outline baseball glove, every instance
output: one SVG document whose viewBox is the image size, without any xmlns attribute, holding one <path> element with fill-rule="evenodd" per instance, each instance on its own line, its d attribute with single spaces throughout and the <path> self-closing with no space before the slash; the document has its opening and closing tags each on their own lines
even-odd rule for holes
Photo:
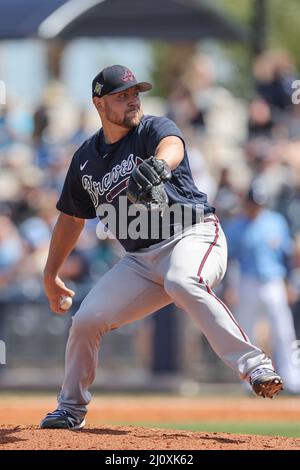
<svg viewBox="0 0 300 470">
<path fill-rule="evenodd" d="M 164 187 L 164 182 L 170 180 L 172 175 L 169 166 L 164 160 L 158 159 L 152 156 L 134 169 L 130 177 L 127 188 L 127 196 L 130 201 L 135 204 L 142 204 L 149 210 L 156 208 L 160 208 L 168 204 L 168 197 Z"/>
</svg>

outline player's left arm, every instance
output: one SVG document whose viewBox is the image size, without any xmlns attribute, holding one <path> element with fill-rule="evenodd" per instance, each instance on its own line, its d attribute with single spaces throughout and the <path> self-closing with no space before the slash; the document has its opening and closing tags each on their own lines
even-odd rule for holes
<svg viewBox="0 0 300 470">
<path fill-rule="evenodd" d="M 182 141 L 179 137 L 175 136 L 167 136 L 162 139 L 159 143 L 156 149 L 155 154 L 155 158 L 165 160 L 172 171 L 180 164 L 184 157 L 184 145 Z"/>
<path fill-rule="evenodd" d="M 168 203 L 168 198 L 164 186 L 164 182 L 170 180 L 172 176 L 171 171 L 175 169 L 180 163 L 184 157 L 184 146 L 182 140 L 176 136 L 166 136 L 161 138 L 154 152 L 154 155 L 147 159 L 137 167 L 133 171 L 127 185 L 127 198 L 133 203 L 143 203 L 149 210 L 154 206 L 163 206 Z"/>
</svg>

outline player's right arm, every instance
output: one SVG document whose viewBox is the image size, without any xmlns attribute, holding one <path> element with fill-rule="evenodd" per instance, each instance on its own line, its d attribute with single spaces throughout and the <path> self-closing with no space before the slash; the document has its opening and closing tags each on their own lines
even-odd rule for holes
<svg viewBox="0 0 300 470">
<path fill-rule="evenodd" d="M 86 143 L 84 143 L 74 155 L 67 173 L 61 194 L 56 206 L 60 213 L 54 229 L 50 245 L 48 257 L 44 271 L 44 284 L 45 292 L 49 300 L 50 306 L 52 311 L 58 314 L 65 314 L 67 310 L 62 310 L 59 306 L 60 295 L 70 296 L 72 297 L 76 294 L 71 290 L 67 288 L 59 276 L 59 272 L 65 260 L 74 248 L 81 233 L 84 227 L 86 219 L 96 218 L 96 213 L 95 208 L 88 193 L 83 187 L 82 183 L 80 166 L 81 158 L 85 163 L 89 158 L 89 154 L 82 151 Z"/>
<path fill-rule="evenodd" d="M 75 246 L 84 227 L 85 223 L 84 219 L 79 218 L 62 213 L 60 213 L 51 238 L 48 256 L 44 272 L 44 288 L 50 304 L 51 310 L 58 314 L 65 314 L 67 310 L 62 310 L 59 306 L 59 299 L 61 295 L 65 295 L 73 297 L 76 294 L 71 290 L 67 288 L 59 276 L 59 271 L 63 264 L 63 263 Z"/>
</svg>

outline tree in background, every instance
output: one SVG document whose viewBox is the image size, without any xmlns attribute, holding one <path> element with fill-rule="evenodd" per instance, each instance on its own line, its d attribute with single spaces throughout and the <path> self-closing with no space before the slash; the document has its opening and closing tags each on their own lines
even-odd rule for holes
<svg viewBox="0 0 300 470">
<path fill-rule="evenodd" d="M 294 56 L 298 70 L 300 69 L 300 57 L 298 53 L 300 40 L 300 23 L 299 19 L 300 7 L 300 0 L 244 0 L 240 2 L 233 0 L 211 0 L 209 4 L 222 11 L 230 18 L 244 25 L 253 32 L 254 44 L 250 45 L 218 40 L 211 41 L 224 57 L 224 61 L 228 61 L 232 72 L 227 80 L 222 76 L 218 77 L 220 83 L 226 86 L 234 95 L 243 97 L 250 100 L 254 93 L 252 67 L 253 61 L 257 48 L 259 29 L 261 33 L 261 47 L 267 49 L 286 49 Z M 197 50 L 201 49 L 201 44 L 205 45 L 207 41 L 200 42 L 170 43 L 156 41 L 153 45 L 153 52 L 154 64 L 153 77 L 156 87 L 153 94 L 165 97 L 170 91 L 170 86 L 175 77 L 182 72 L 185 64 Z M 261 11 L 265 11 L 265 18 L 261 18 Z M 262 5 L 266 8 L 261 9 Z"/>
</svg>

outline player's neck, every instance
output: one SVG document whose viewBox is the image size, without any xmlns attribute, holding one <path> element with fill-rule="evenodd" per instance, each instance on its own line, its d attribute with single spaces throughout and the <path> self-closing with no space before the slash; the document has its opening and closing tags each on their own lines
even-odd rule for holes
<svg viewBox="0 0 300 470">
<path fill-rule="evenodd" d="M 116 126 L 106 126 L 105 123 L 101 123 L 103 124 L 103 133 L 105 141 L 108 144 L 112 144 L 117 142 L 127 135 L 130 131 L 130 129 L 115 125 Z"/>
</svg>

